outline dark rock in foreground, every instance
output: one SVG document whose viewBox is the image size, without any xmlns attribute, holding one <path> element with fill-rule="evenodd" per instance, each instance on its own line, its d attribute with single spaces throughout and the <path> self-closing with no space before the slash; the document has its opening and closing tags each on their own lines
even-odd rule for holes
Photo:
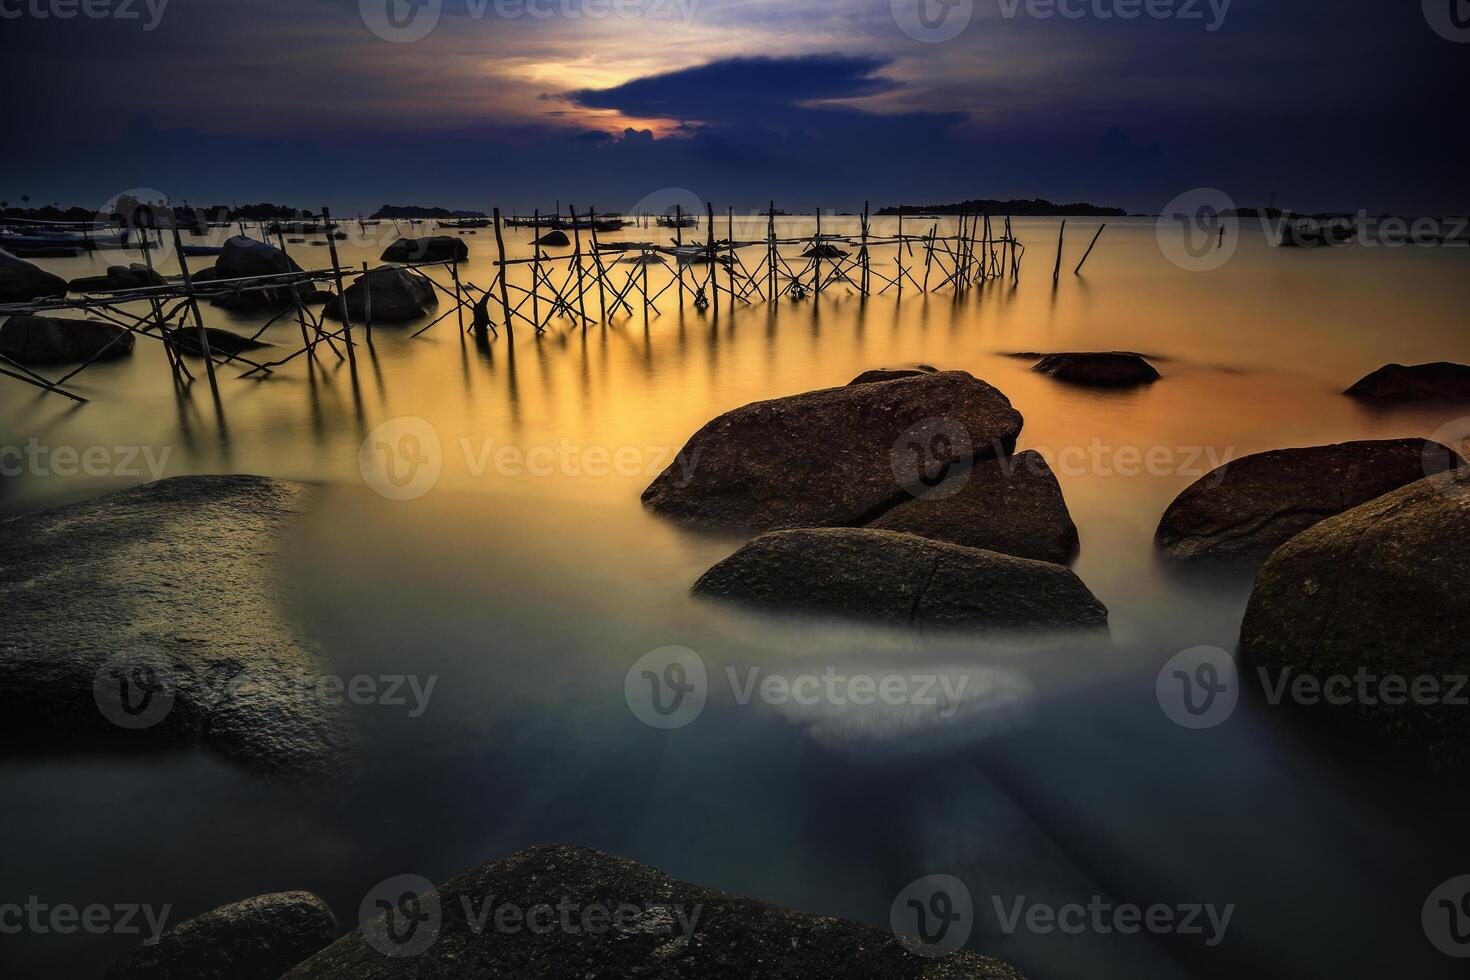
<svg viewBox="0 0 1470 980">
<path fill-rule="evenodd" d="M 205 327 L 205 334 L 212 354 L 219 356 L 228 356 L 240 354 L 244 352 L 274 346 L 268 343 L 247 337 L 219 328 Z M 198 327 L 185 326 L 172 329 L 168 331 L 169 338 L 176 348 L 186 354 L 202 357 L 202 351 L 198 336 Z"/>
<path fill-rule="evenodd" d="M 1047 354 L 1033 367 L 1035 371 L 1072 384 L 1099 387 L 1130 387 L 1151 383 L 1160 379 L 1160 374 L 1142 355 L 1130 352 L 1077 352 Z"/>
<path fill-rule="evenodd" d="M 1308 674 L 1331 693 L 1349 692 L 1346 705 L 1316 704 L 1316 710 L 1375 732 L 1390 742 L 1422 753 L 1432 763 L 1460 766 L 1470 760 L 1470 711 L 1456 700 L 1470 693 L 1463 676 L 1470 673 L 1470 485 L 1462 469 L 1423 479 L 1322 522 L 1300 534 L 1276 551 L 1258 573 L 1242 626 L 1239 651 L 1253 674 L 1264 668 L 1271 684 Z M 1359 671 L 1367 673 L 1369 699 L 1359 696 Z M 1348 679 L 1337 689 L 1327 682 L 1337 675 Z"/>
<path fill-rule="evenodd" d="M 1107 610 L 1071 570 L 1058 565 L 949 544 L 895 531 L 841 528 L 782 530 L 760 535 L 706 572 L 692 588 L 695 593 L 759 606 L 855 616 L 895 624 L 937 628 L 1018 629 L 1106 628 Z"/>
<path fill-rule="evenodd" d="M 469 256 L 468 246 L 462 239 L 451 236 L 431 236 L 418 238 L 400 238 L 386 248 L 380 257 L 380 261 L 403 263 L 460 261 L 466 261 Z"/>
<path fill-rule="evenodd" d="M 1447 362 L 1434 362 L 1410 366 L 1390 364 L 1376 370 L 1355 383 L 1345 391 L 1347 395 L 1364 401 L 1383 404 L 1412 403 L 1438 404 L 1453 403 L 1470 403 L 1470 366 Z"/>
<path fill-rule="evenodd" d="M 553 230 L 536 239 L 533 244 L 541 246 L 556 247 L 563 247 L 572 244 L 570 239 L 562 230 Z"/>
<path fill-rule="evenodd" d="M 5 521 L 0 531 L 0 702 L 0 734 L 13 748 L 21 737 L 47 747 L 70 740 L 97 739 L 122 746 L 203 742 L 250 769 L 293 776 L 339 771 L 350 746 L 342 702 L 321 697 L 311 682 L 326 669 L 309 644 L 291 625 L 291 595 L 277 577 L 285 559 L 285 540 L 314 495 L 307 485 L 249 476 L 175 478 Z"/>
<path fill-rule="evenodd" d="M 64 296 L 67 291 L 67 283 L 65 279 L 44 271 L 35 265 L 0 248 L 0 303 L 20 303 L 43 298 Z"/>
<path fill-rule="evenodd" d="M 381 266 L 359 276 L 344 292 L 349 317 L 353 323 L 365 322 L 370 291 L 372 320 L 375 324 L 411 321 L 419 318 L 438 305 L 436 289 L 423 275 L 412 270 L 388 266 Z M 324 308 L 324 315 L 333 320 L 341 320 L 340 303 L 329 301 Z"/>
<path fill-rule="evenodd" d="M 1226 463 L 1185 489 L 1167 508 L 1155 533 L 1156 542 L 1172 559 L 1259 562 L 1295 535 L 1322 520 L 1341 513 L 1398 488 L 1462 464 L 1461 457 L 1443 445 L 1418 438 L 1353 442 L 1317 447 L 1285 449 L 1255 454 Z"/>
<path fill-rule="evenodd" d="M 1071 519 L 1057 479 L 1042 456 L 1033 450 L 1008 457 L 977 461 L 971 469 L 954 475 L 931 497 L 918 497 L 900 504 L 866 526 L 871 528 L 911 533 L 940 541 L 1043 561 L 1065 564 L 1075 556 L 1079 542 L 1077 528 Z M 957 492 L 947 493 L 952 484 L 961 487 Z"/>
<path fill-rule="evenodd" d="M 909 952 L 891 932 L 841 919 L 811 915 L 680 881 L 645 865 L 576 846 L 531 847 L 453 878 L 418 900 L 418 914 L 440 916 L 432 941 L 416 955 L 388 956 L 378 947 L 393 949 L 383 915 L 300 964 L 286 977 L 325 980 L 589 980 L 747 980 L 841 978 L 849 980 L 1023 980 L 1022 974 L 1000 961 L 964 950 L 933 960 Z M 501 909 L 527 911 L 544 906 L 559 924 L 559 907 L 566 907 L 575 929 L 532 929 L 524 919 L 505 918 L 519 927 L 496 929 L 497 914 Z M 474 920 L 484 909 L 490 912 L 482 929 Z M 623 910 L 616 918 L 595 912 Z"/>
<path fill-rule="evenodd" d="M 300 266 L 282 250 L 265 242 L 239 235 L 228 238 L 214 265 L 215 277 L 219 279 L 246 278 L 301 271 Z"/>
<path fill-rule="evenodd" d="M 98 360 L 110 360 L 130 355 L 134 349 L 135 339 L 127 329 L 107 322 L 44 316 L 13 316 L 0 326 L 0 354 L 22 364 L 45 365 L 85 361 L 96 355 Z"/>
<path fill-rule="evenodd" d="M 937 482 L 954 462 L 1011 451 L 1024 420 L 1000 391 L 964 372 L 950 371 L 874 383 L 831 388 L 747 405 L 717 417 L 694 434 L 671 465 L 644 492 L 643 501 L 650 509 L 670 517 L 716 527 L 762 530 L 800 526 L 861 525 L 912 494 L 921 479 Z"/>
<path fill-rule="evenodd" d="M 333 942 L 339 936 L 335 917 L 322 899 L 308 892 L 296 891 L 257 896 L 214 909 L 165 931 L 156 944 L 142 946 L 117 961 L 104 975 L 104 980 L 276 980 L 286 971 Z"/>
<path fill-rule="evenodd" d="M 865 371 L 847 384 L 856 385 L 893 380 L 927 374 L 937 373 L 935 368 L 929 365 L 918 364 L 905 367 L 881 368 Z"/>
</svg>

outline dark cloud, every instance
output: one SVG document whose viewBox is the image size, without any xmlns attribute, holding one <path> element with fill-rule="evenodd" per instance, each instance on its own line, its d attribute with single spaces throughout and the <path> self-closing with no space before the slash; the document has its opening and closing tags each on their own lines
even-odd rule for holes
<svg viewBox="0 0 1470 980">
<path fill-rule="evenodd" d="M 1151 160 L 1160 156 L 1162 151 L 1156 142 L 1141 143 L 1134 140 L 1117 127 L 1109 127 L 1099 144 L 1100 155 L 1131 161 Z"/>
</svg>

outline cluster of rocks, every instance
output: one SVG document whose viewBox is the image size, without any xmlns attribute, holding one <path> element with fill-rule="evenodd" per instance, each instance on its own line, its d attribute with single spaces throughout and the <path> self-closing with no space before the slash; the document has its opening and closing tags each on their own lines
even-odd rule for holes
<svg viewBox="0 0 1470 980">
<path fill-rule="evenodd" d="M 1077 550 L 1077 533 L 1054 475 L 1038 453 L 1013 454 L 1024 421 L 1003 393 L 963 371 L 937 371 L 923 365 L 866 372 L 845 386 L 759 402 L 725 413 L 696 432 L 670 467 L 645 490 L 642 501 L 653 511 L 691 524 L 760 535 L 698 579 L 694 592 L 755 605 L 853 615 L 921 627 L 1024 628 L 1106 627 L 1106 610 L 1066 565 Z"/>
<path fill-rule="evenodd" d="M 1452 697 L 1470 670 L 1470 467 L 1454 448 L 1423 439 L 1391 439 L 1269 451 L 1230 462 L 1188 487 L 1166 508 L 1155 537 L 1166 558 L 1185 565 L 1224 565 L 1257 569 L 1237 649 L 1246 677 L 1265 685 L 1305 677 L 1320 685 L 1333 677 L 1350 686 L 1368 681 L 1365 696 L 1285 700 L 1317 718 L 1372 735 L 1381 744 L 1415 754 L 1433 767 L 1461 767 L 1470 760 L 1470 716 Z M 1386 406 L 1466 402 L 1470 367 L 1438 363 L 1407 367 L 1391 364 L 1356 383 L 1347 394 Z"/>
<path fill-rule="evenodd" d="M 409 901 L 399 896 L 380 914 L 339 938 L 332 913 L 318 897 L 304 891 L 265 895 L 215 909 L 165 932 L 156 944 L 129 953 L 106 974 L 106 980 L 229 978 L 233 980 L 405 978 L 424 980 L 495 980 L 512 977 L 551 980 L 646 977 L 667 980 L 747 980 L 752 977 L 849 977 L 855 980 L 1025 980 L 1021 972 L 994 958 L 963 950 L 936 959 L 915 953 L 894 933 L 848 920 L 812 915 L 680 881 L 646 865 L 581 847 L 548 845 L 528 848 L 455 877 Z M 526 915 L 539 908 L 574 916 L 575 928 L 502 928 L 500 914 L 507 909 Z"/>
</svg>

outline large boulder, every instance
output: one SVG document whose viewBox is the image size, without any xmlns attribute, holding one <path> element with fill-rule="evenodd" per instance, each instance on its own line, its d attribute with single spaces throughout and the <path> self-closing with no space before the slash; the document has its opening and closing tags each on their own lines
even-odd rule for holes
<svg viewBox="0 0 1470 980">
<path fill-rule="evenodd" d="M 571 240 L 562 230 L 553 230 L 534 240 L 533 244 L 546 247 L 563 247 L 571 244 Z"/>
<path fill-rule="evenodd" d="M 750 404 L 721 415 L 696 432 L 667 469 L 643 492 L 643 502 L 652 510 L 671 517 L 708 526 L 761 531 L 787 527 L 860 525 L 942 478 L 946 468 L 980 456 L 1009 454 L 1024 420 L 1000 391 L 962 371 L 947 371 L 873 383 L 832 388 Z"/>
<path fill-rule="evenodd" d="M 1463 464 L 1458 454 L 1441 444 L 1415 438 L 1350 442 L 1335 445 L 1277 450 L 1246 456 L 1227 463 L 1188 486 L 1166 509 L 1154 536 L 1157 544 L 1170 559 L 1258 563 L 1295 535 L 1313 525 L 1412 482 Z"/>
<path fill-rule="evenodd" d="M 127 266 L 117 265 L 109 266 L 105 275 L 83 277 L 71 280 L 68 285 L 68 291 L 78 293 L 115 291 L 167 285 L 163 277 L 143 263 L 132 263 Z"/>
<path fill-rule="evenodd" d="M 1032 370 L 1071 384 L 1096 387 L 1130 387 L 1152 383 L 1160 378 L 1159 372 L 1142 355 L 1131 352 L 1074 352 L 1044 354 Z"/>
<path fill-rule="evenodd" d="M 1470 402 L 1470 366 L 1447 362 L 1433 362 L 1409 366 L 1393 363 L 1380 368 L 1356 382 L 1345 391 L 1347 395 L 1366 402 L 1379 404 L 1422 403 L 1426 404 L 1465 403 Z"/>
<path fill-rule="evenodd" d="M 465 261 L 469 258 L 468 246 L 462 239 L 450 236 L 433 236 L 417 238 L 400 238 L 386 248 L 380 257 L 382 261 L 404 263 L 428 262 Z"/>
<path fill-rule="evenodd" d="M 935 628 L 1010 629 L 1106 628 L 1107 610 L 1072 571 L 1059 565 L 949 544 L 894 531 L 844 528 L 812 528 L 770 532 L 759 536 L 707 571 L 693 586 L 694 593 L 764 607 L 846 615 L 904 625 Z"/>
<path fill-rule="evenodd" d="M 111 360 L 129 355 L 134 349 L 135 340 L 131 332 L 117 325 L 100 321 L 40 316 L 13 316 L 0 326 L 0 354 L 22 364 L 45 365 L 85 361 L 96 355 L 98 360 Z"/>
<path fill-rule="evenodd" d="M 290 536 L 315 495 L 311 487 L 250 475 L 169 478 L 99 498 L 9 519 L 0 530 L 0 704 L 0 735 L 13 750 L 23 738 L 49 750 L 68 740 L 95 740 L 127 747 L 203 742 L 249 769 L 291 778 L 336 774 L 352 759 L 344 705 L 320 695 L 311 680 L 327 670 L 311 641 L 294 626 L 301 612 L 279 576 Z M 137 465 L 161 468 L 168 459 L 140 457 Z"/>
<path fill-rule="evenodd" d="M 153 944 L 142 946 L 115 962 L 104 975 L 104 980 L 277 980 L 283 973 L 338 939 L 338 929 L 334 915 L 322 899 L 307 891 L 294 891 L 257 896 L 216 908 L 168 930 Z"/>
<path fill-rule="evenodd" d="M 437 290 L 428 279 L 416 271 L 390 266 L 380 266 L 356 278 L 344 293 L 349 318 L 355 323 L 365 322 L 370 292 L 372 321 L 376 324 L 413 321 L 420 318 L 438 305 Z M 341 304 L 330 298 L 323 309 L 324 316 L 336 320 L 341 320 Z"/>
<path fill-rule="evenodd" d="M 7 251 L 0 249 L 0 303 L 21 303 L 43 298 L 64 296 L 67 291 L 67 282 L 63 278 L 44 271 L 32 263 L 19 258 Z"/>
<path fill-rule="evenodd" d="M 1057 480 L 1044 457 L 1032 450 L 1008 457 L 982 460 L 939 485 L 931 495 L 908 499 L 866 526 L 871 528 L 905 532 L 945 542 L 1038 560 L 1066 564 L 1077 554 L 1079 540 L 1077 529 L 1071 518 Z"/>
<path fill-rule="evenodd" d="M 238 334 L 219 328 L 205 327 L 204 331 L 212 355 L 221 356 L 233 356 L 249 351 L 273 346 L 272 344 Z M 197 327 L 184 326 L 168 330 L 166 334 L 175 347 L 183 353 L 202 358 L 202 351 Z"/>
<path fill-rule="evenodd" d="M 239 235 L 228 238 L 215 262 L 216 278 L 223 279 L 244 278 L 301 271 L 300 266 L 282 250 L 265 242 Z"/>
<path fill-rule="evenodd" d="M 1267 686 L 1286 682 L 1287 700 L 1298 677 L 1319 685 L 1314 707 L 1321 717 L 1343 721 L 1424 756 L 1432 764 L 1460 766 L 1470 760 L 1470 712 L 1464 707 L 1470 663 L 1470 485 L 1462 468 L 1423 479 L 1314 525 L 1279 548 L 1259 571 L 1242 624 L 1239 653 Z"/>
<path fill-rule="evenodd" d="M 680 881 L 646 865 L 580 847 L 551 845 L 528 848 L 460 875 L 364 924 L 285 975 L 316 980 L 587 980 L 733 980 L 840 977 L 856 980 L 1024 980 L 1019 972 L 1001 961 L 962 949 L 938 960 L 910 952 L 892 932 L 846 920 L 808 914 Z M 393 946 L 393 935 L 405 937 L 402 947 Z"/>
</svg>

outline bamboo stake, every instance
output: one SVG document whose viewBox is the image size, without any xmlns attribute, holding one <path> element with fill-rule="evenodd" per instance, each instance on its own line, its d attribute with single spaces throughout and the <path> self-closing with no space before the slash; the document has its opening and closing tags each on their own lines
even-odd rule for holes
<svg viewBox="0 0 1470 980">
<path fill-rule="evenodd" d="M 1091 252 L 1106 225 L 1104 222 L 1098 229 L 1081 259 L 1074 270 L 1074 274 L 1080 274 L 1081 269 Z"/>
<path fill-rule="evenodd" d="M 597 235 L 595 208 L 589 206 L 589 219 L 598 296 L 600 315 L 599 319 L 604 323 L 607 319 L 607 313 L 603 280 L 604 273 Z"/>
<path fill-rule="evenodd" d="M 343 323 L 343 333 L 350 367 L 355 370 L 355 356 L 350 326 L 350 320 L 345 295 L 345 288 L 335 241 L 333 224 L 329 210 L 324 206 L 322 210 L 322 217 L 330 254 L 334 279 L 337 288 L 339 307 Z"/>
<path fill-rule="evenodd" d="M 203 356 L 212 393 L 218 404 L 219 392 L 212 358 L 190 271 L 176 223 L 171 230 L 189 302 L 189 307 L 193 312 L 202 356 Z"/>
<path fill-rule="evenodd" d="M 500 295 L 504 314 L 504 325 L 508 335 L 512 335 L 512 309 L 509 303 L 506 282 L 508 268 L 505 263 L 506 257 L 502 234 L 500 213 L 498 208 L 493 208 L 495 238 L 500 259 L 499 274 Z M 541 330 L 539 318 L 535 328 L 538 334 Z"/>
<path fill-rule="evenodd" d="M 577 284 L 577 300 L 578 312 L 582 319 L 584 328 L 587 321 L 584 303 L 584 283 L 580 237 L 574 206 L 569 205 L 574 239 L 574 259 Z"/>
<path fill-rule="evenodd" d="M 683 312 L 685 299 L 684 293 L 683 264 L 680 260 L 682 249 L 682 207 L 676 203 L 675 210 L 675 243 L 676 249 L 675 262 L 676 276 L 678 285 L 679 303 L 679 310 Z"/>
</svg>

